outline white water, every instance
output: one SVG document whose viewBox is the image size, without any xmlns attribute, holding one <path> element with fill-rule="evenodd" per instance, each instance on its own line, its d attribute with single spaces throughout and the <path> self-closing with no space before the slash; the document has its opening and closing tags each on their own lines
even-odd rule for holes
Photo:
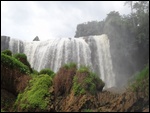
<svg viewBox="0 0 150 113">
<path fill-rule="evenodd" d="M 96 36 L 92 37 L 96 40 L 97 50 L 98 60 L 97 60 L 100 66 L 100 70 L 101 76 L 100 78 L 107 83 L 106 86 L 107 84 L 106 88 L 107 87 L 115 86 L 115 74 L 113 72 L 112 62 L 110 53 L 110 49 L 109 40 L 107 36 L 106 35 L 102 35 L 100 36 Z"/>
<path fill-rule="evenodd" d="M 102 35 L 98 36 L 94 36 L 86 37 L 90 39 L 86 43 L 83 37 L 77 38 L 70 38 L 72 39 L 66 38 L 60 38 L 43 41 L 23 42 L 23 51 L 27 56 L 28 60 L 33 68 L 39 71 L 42 69 L 46 68 L 50 68 L 51 69 L 55 72 L 57 72 L 61 66 L 65 64 L 70 62 L 74 62 L 78 64 L 77 65 L 79 68 L 81 64 L 82 65 L 90 66 L 93 71 L 97 73 L 100 78 L 106 83 L 105 88 L 107 88 L 115 86 L 115 75 L 113 72 L 112 62 L 110 52 L 109 38 L 105 35 Z M 9 49 L 14 52 L 20 52 L 19 46 L 20 42 L 13 39 L 10 39 L 9 45 Z M 97 49 L 92 50 L 92 46 L 96 48 Z M 94 52 L 95 55 L 92 55 L 91 52 Z M 92 60 L 92 58 L 94 60 L 94 64 Z"/>
</svg>

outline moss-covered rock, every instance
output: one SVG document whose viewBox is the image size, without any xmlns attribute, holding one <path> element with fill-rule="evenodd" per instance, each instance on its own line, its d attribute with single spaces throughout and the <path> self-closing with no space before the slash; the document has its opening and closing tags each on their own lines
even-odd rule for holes
<svg viewBox="0 0 150 113">
<path fill-rule="evenodd" d="M 8 56 L 12 56 L 12 52 L 11 51 L 7 49 L 7 50 L 2 51 L 2 53 L 8 55 Z"/>
<path fill-rule="evenodd" d="M 30 72 L 32 73 L 32 69 L 27 59 L 27 56 L 23 53 L 17 53 L 12 56 L 21 62 L 25 65 L 29 67 Z"/>
<path fill-rule="evenodd" d="M 28 75 L 29 73 L 29 68 L 21 62 L 16 59 L 13 57 L 6 55 L 2 53 L 1 56 L 1 88 L 3 88 L 11 92 L 15 95 L 16 95 L 20 92 L 24 90 L 24 89 L 27 85 L 30 78 Z"/>
<path fill-rule="evenodd" d="M 8 67 L 11 69 L 20 69 L 18 70 L 22 73 L 29 74 L 29 68 L 21 62 L 16 59 L 16 58 L 6 55 L 2 53 L 1 56 L 1 65 Z"/>
<path fill-rule="evenodd" d="M 97 91 L 102 91 L 103 88 L 105 84 L 96 74 L 90 71 L 88 67 L 84 66 L 81 66 L 78 70 L 75 76 L 74 75 L 73 84 L 73 90 L 75 94 L 75 95 L 84 94 L 87 92 L 87 93 L 96 94 Z"/>
<path fill-rule="evenodd" d="M 42 74 L 46 74 L 52 77 L 52 79 L 55 75 L 55 73 L 51 70 L 47 68 L 46 69 L 42 69 L 39 73 L 39 75 Z"/>
<path fill-rule="evenodd" d="M 14 108 L 17 111 L 35 111 L 33 112 L 38 111 L 46 111 L 47 107 L 49 101 L 48 100 L 49 95 L 50 97 L 49 88 L 52 84 L 52 78 L 48 75 L 40 75 L 36 77 L 35 76 L 32 80 L 31 79 L 29 84 L 28 86 L 23 93 L 19 94 L 16 101 Z"/>
</svg>

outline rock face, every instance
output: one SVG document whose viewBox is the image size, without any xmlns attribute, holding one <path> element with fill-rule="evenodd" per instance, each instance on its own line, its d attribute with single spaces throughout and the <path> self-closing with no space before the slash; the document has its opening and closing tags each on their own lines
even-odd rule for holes
<svg viewBox="0 0 150 113">
<path fill-rule="evenodd" d="M 1 54 L 1 88 L 5 89 L 10 92 L 14 94 L 15 95 L 16 95 L 24 90 L 27 85 L 29 80 L 30 80 L 30 77 L 24 72 L 22 72 L 20 71 L 25 69 L 25 65 L 23 68 L 22 64 L 23 65 L 22 63 L 18 61 L 14 58 L 13 57 Z"/>
<path fill-rule="evenodd" d="M 32 40 L 35 41 L 40 41 L 40 40 L 38 36 L 37 36 Z"/>
<path fill-rule="evenodd" d="M 137 95 L 137 94 L 130 91 L 128 91 L 124 92 L 125 93 L 118 95 L 117 93 L 117 95 L 110 92 L 109 93 L 103 92 L 104 93 L 100 94 L 101 100 L 104 100 L 105 104 L 102 105 L 97 109 L 104 112 L 140 112 L 144 110 L 142 109 L 146 110 L 144 109 L 148 108 L 149 104 L 149 99 L 145 97 L 141 97 L 141 95 L 145 94 L 142 92 L 142 93 Z M 110 100 L 106 101 L 105 102 L 106 97 L 107 94 L 107 98 Z M 114 97 L 112 96 L 116 97 L 112 99 L 109 97 Z M 102 94 L 103 94 L 105 95 L 102 96 Z"/>
<path fill-rule="evenodd" d="M 89 110 L 95 112 L 134 112 L 149 111 L 149 94 L 145 94 L 145 88 L 141 91 L 138 86 L 138 90 L 135 92 L 129 89 L 121 93 L 117 93 L 114 88 L 107 90 L 100 91 L 96 82 L 97 81 L 91 81 L 91 79 L 84 79 L 89 77 L 89 73 L 84 67 L 84 70 L 80 68 L 77 71 L 76 66 L 71 67 L 71 64 L 70 66 L 66 66 L 61 68 L 60 69 L 55 76 L 54 79 L 46 79 L 47 82 L 44 82 L 45 80 L 43 75 L 43 78 L 41 74 L 41 78 L 42 77 L 44 81 L 41 82 L 41 79 L 38 79 L 38 84 L 50 83 L 51 85 L 47 86 L 43 86 L 48 88 L 48 93 L 43 97 L 46 99 L 42 100 L 48 104 L 44 110 L 46 113 L 47 112 L 78 112 L 87 111 Z M 11 92 L 14 94 L 14 93 L 22 91 L 27 85 L 28 79 L 26 78 L 27 76 L 21 73 L 16 69 L 12 70 L 6 65 L 1 64 L 1 88 Z M 21 112 L 26 111 L 38 112 L 43 111 L 43 110 L 38 108 L 40 107 L 35 104 L 36 106 L 31 109 L 29 103 L 24 103 L 24 101 L 15 101 L 17 102 L 15 110 L 16 112 L 16 110 Z M 82 91 L 81 87 L 77 88 L 78 85 L 82 86 L 82 83 L 84 87 L 85 85 L 84 89 L 91 88 L 85 91 L 87 92 L 83 94 L 82 92 L 78 93 L 78 95 L 75 94 L 75 90 Z M 4 101 L 10 100 L 4 97 L 4 93 L 2 99 L 2 106 L 4 109 L 6 104 Z M 44 88 L 42 87 L 36 87 L 37 89 L 31 91 L 35 91 L 39 93 L 38 94 L 41 94 L 40 90 Z M 96 93 L 90 93 L 90 90 L 91 89 L 96 89 Z M 9 104 L 10 108 L 12 107 L 15 100 L 15 97 L 14 100 Z M 75 76 L 79 78 L 77 84 L 75 84 Z M 37 102 L 38 98 L 32 98 L 33 100 L 30 102 Z M 146 79 L 147 80 L 141 83 L 147 82 L 146 83 L 149 81 L 149 75 Z M 24 92 L 32 90 L 31 89 L 33 88 L 30 88 L 30 83 L 28 89 Z M 21 105 L 29 106 L 24 109 Z M 29 95 L 25 97 L 28 99 Z M 49 77 L 49 75 L 44 76 L 47 77 Z M 34 81 L 36 86 L 36 81 Z M 90 85 L 88 81 L 90 81 Z M 92 84 L 96 84 L 96 86 L 94 85 Z M 76 87 L 74 87 L 74 85 L 76 85 Z M 95 86 L 93 87 L 89 87 L 91 86 Z M 37 95 L 33 96 L 37 97 Z M 11 99 L 11 94 L 10 97 Z M 25 96 L 21 97 L 22 98 Z"/>
</svg>

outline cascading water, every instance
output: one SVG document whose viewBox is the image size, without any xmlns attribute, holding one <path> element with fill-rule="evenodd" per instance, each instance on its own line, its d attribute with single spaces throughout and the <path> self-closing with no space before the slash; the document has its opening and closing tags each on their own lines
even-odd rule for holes
<svg viewBox="0 0 150 113">
<path fill-rule="evenodd" d="M 112 59 L 111 61 L 110 49 L 109 40 L 107 36 L 106 35 L 103 35 L 99 36 L 94 36 L 93 38 L 95 39 L 97 47 L 97 55 L 98 57 L 97 62 L 99 63 L 100 75 L 101 73 L 100 78 L 107 83 L 107 87 L 115 86 L 115 74 L 113 72 Z"/>
<path fill-rule="evenodd" d="M 81 64 L 82 65 L 90 66 L 91 70 L 92 70 L 98 74 L 101 79 L 106 83 L 105 88 L 107 88 L 115 86 L 115 75 L 113 72 L 112 62 L 111 59 L 109 43 L 108 37 L 105 35 L 102 35 L 98 36 L 90 36 L 85 38 L 89 41 L 84 40 L 84 37 L 76 38 L 63 38 L 51 39 L 47 41 L 40 41 L 24 42 L 14 39 L 10 39 L 9 44 L 9 48 L 13 53 L 22 52 L 26 54 L 28 59 L 28 60 L 33 68 L 39 71 L 42 69 L 46 68 L 50 68 L 51 69 L 55 72 L 57 72 L 61 66 L 65 64 L 70 62 L 74 62 L 78 64 L 77 65 L 79 68 Z"/>
<path fill-rule="evenodd" d="M 59 71 L 58 70 L 63 64 L 71 62 L 75 62 L 78 64 L 78 68 L 81 64 L 87 66 L 87 65 L 91 66 L 90 50 L 88 44 L 82 39 L 74 39 L 62 38 L 60 39 L 56 39 L 40 42 L 37 41 L 33 42 L 25 42 L 24 45 L 24 53 L 26 54 L 31 65 L 35 69 L 39 71 L 42 69 L 46 68 L 50 68 L 55 72 Z"/>
</svg>

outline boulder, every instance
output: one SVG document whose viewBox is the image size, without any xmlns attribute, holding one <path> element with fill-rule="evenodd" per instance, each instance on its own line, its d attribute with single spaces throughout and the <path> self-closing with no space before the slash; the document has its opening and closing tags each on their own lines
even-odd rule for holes
<svg viewBox="0 0 150 113">
<path fill-rule="evenodd" d="M 40 40 L 38 36 L 37 36 L 32 40 L 35 41 L 40 41 Z"/>
</svg>

